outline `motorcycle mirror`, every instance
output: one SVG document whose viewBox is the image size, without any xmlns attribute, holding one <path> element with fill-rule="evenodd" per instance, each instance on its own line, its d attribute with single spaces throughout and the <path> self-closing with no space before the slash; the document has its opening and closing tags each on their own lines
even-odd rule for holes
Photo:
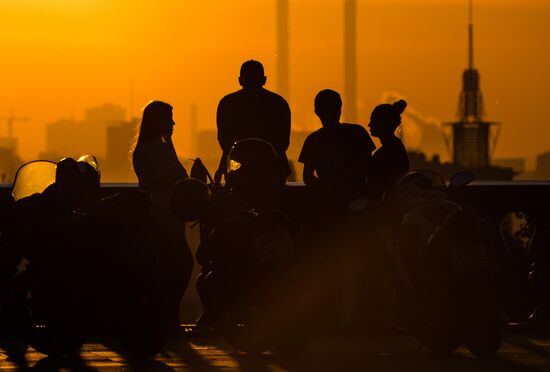
<svg viewBox="0 0 550 372">
<path fill-rule="evenodd" d="M 450 184 L 451 187 L 456 187 L 468 185 L 470 183 L 475 179 L 475 174 L 472 172 L 467 171 L 465 172 L 460 172 L 455 174 L 451 177 Z"/>
<path fill-rule="evenodd" d="M 203 183 L 207 183 L 209 179 L 212 184 L 214 182 L 213 181 L 206 167 L 203 163 L 200 158 L 196 158 L 193 163 L 190 173 L 190 177 L 193 178 L 197 179 L 203 182 Z"/>
</svg>

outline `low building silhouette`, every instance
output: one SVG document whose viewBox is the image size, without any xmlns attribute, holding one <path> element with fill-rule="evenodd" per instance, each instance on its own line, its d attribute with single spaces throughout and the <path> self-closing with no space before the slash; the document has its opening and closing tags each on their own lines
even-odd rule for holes
<svg viewBox="0 0 550 372">
<path fill-rule="evenodd" d="M 429 158 L 422 152 L 413 151 L 408 153 L 410 164 L 410 169 L 415 170 L 420 169 L 431 170 L 441 175 L 448 180 L 452 175 L 460 172 L 469 171 L 474 172 L 476 180 L 512 180 L 517 173 L 510 167 L 499 167 L 490 165 L 479 167 L 466 167 L 460 164 L 448 162 L 441 162 L 439 156 L 435 155 L 431 158 Z"/>
<path fill-rule="evenodd" d="M 492 163 L 496 166 L 512 168 L 515 172 L 522 173 L 526 171 L 526 159 L 524 158 L 495 158 Z"/>
<path fill-rule="evenodd" d="M 537 178 L 542 179 L 550 179 L 550 152 L 544 152 L 546 153 L 539 154 L 536 159 L 536 169 L 535 171 Z"/>
</svg>

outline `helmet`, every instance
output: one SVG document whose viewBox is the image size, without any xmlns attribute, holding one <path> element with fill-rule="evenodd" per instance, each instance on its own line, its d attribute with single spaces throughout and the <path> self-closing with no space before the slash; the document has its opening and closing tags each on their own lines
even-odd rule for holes
<svg viewBox="0 0 550 372">
<path fill-rule="evenodd" d="M 444 179 L 438 174 L 434 172 L 425 170 L 413 171 L 407 173 L 397 181 L 395 185 L 385 193 L 384 199 L 402 210 L 408 210 L 419 205 L 430 202 L 446 200 L 447 198 L 445 191 L 446 187 Z"/>
<path fill-rule="evenodd" d="M 85 155 L 80 157 L 77 161 L 69 157 L 61 159 L 57 164 L 56 169 L 56 178 L 55 182 L 62 188 L 67 189 L 72 189 L 76 187 L 89 189 L 99 187 L 101 174 L 99 168 L 96 158 L 92 155 Z"/>
<path fill-rule="evenodd" d="M 272 190 L 280 187 L 284 185 L 286 177 L 274 147 L 268 142 L 262 139 L 256 138 L 248 138 L 237 141 L 233 146 L 228 155 L 228 159 L 226 179 L 227 184 L 231 190 L 240 193 L 256 192 L 259 190 Z"/>
<path fill-rule="evenodd" d="M 98 200 L 100 187 L 100 174 L 97 162 L 93 155 L 86 155 L 81 157 L 77 161 L 72 158 L 63 158 L 57 163 L 56 170 L 56 178 L 55 183 L 60 191 L 72 200 L 75 208 L 85 208 Z"/>
<path fill-rule="evenodd" d="M 89 175 L 90 178 L 95 177 L 100 178 L 101 172 L 97 160 L 94 155 L 82 155 L 78 160 L 81 175 L 90 172 Z"/>
<path fill-rule="evenodd" d="M 55 182 L 61 189 L 69 188 L 77 182 L 78 177 L 79 173 L 79 168 L 78 163 L 74 158 L 68 157 L 60 160 L 57 164 L 56 169 Z"/>
<path fill-rule="evenodd" d="M 172 212 L 177 218 L 187 222 L 198 220 L 208 205 L 210 198 L 210 194 L 209 189 L 205 183 L 197 179 L 191 178 L 186 178 L 178 181 L 173 188 L 170 197 L 169 206 Z"/>
</svg>

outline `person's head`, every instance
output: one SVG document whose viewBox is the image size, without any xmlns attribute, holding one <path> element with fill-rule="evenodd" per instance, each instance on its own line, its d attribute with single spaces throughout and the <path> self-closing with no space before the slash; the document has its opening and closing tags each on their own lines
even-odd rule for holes
<svg viewBox="0 0 550 372">
<path fill-rule="evenodd" d="M 167 103 L 160 101 L 150 101 L 143 110 L 141 122 L 139 129 L 138 142 L 147 141 L 158 139 L 171 135 L 173 131 L 173 127 L 175 124 L 173 119 L 172 106 Z"/>
<path fill-rule="evenodd" d="M 95 157 L 91 155 L 84 155 L 77 161 L 72 158 L 63 158 L 57 163 L 56 170 L 56 176 L 55 183 L 66 200 L 73 208 L 87 209 L 99 200 L 100 179 L 101 175 Z"/>
<path fill-rule="evenodd" d="M 341 114 L 342 102 L 340 94 L 333 90 L 326 89 L 319 92 L 316 96 L 314 102 L 315 113 L 320 119 L 324 127 L 325 126 L 338 124 L 340 119 Z"/>
<path fill-rule="evenodd" d="M 372 136 L 381 138 L 393 135 L 395 131 L 401 123 L 401 115 L 404 111 L 407 105 L 406 101 L 400 100 L 392 104 L 383 104 L 376 106 L 371 114 L 369 126 Z"/>
<path fill-rule="evenodd" d="M 248 60 L 242 64 L 240 71 L 239 82 L 242 87 L 246 89 L 249 88 L 259 88 L 265 85 L 267 77 L 264 74 L 264 70 L 263 66 L 259 61 L 253 60 Z"/>
<path fill-rule="evenodd" d="M 78 182 L 79 174 L 79 169 L 78 162 L 74 159 L 70 157 L 61 159 L 57 164 L 56 167 L 55 183 L 60 190 L 73 190 L 76 186 Z"/>
</svg>

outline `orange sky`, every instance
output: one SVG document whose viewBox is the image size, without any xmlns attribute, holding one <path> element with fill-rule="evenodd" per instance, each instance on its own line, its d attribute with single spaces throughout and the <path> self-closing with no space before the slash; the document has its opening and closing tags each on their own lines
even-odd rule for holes
<svg viewBox="0 0 550 372">
<path fill-rule="evenodd" d="M 198 105 L 200 128 L 214 128 L 215 108 L 221 96 L 238 88 L 236 79 L 241 61 L 252 58 L 263 61 L 268 78 L 267 88 L 275 88 L 275 0 L 20 0 L 0 2 L 0 44 L 2 48 L 0 63 L 0 117 L 5 117 L 11 107 L 16 114 L 30 117 L 30 121 L 16 125 L 14 132 L 19 139 L 21 155 L 29 161 L 44 149 L 44 125 L 61 117 L 82 117 L 84 109 L 106 102 L 118 103 L 128 109 L 130 105 L 130 80 L 133 84 L 133 115 L 151 98 L 162 99 L 174 104 L 176 122 L 175 141 L 181 154 L 186 152 L 189 111 L 192 102 Z M 371 108 L 379 102 L 384 92 L 396 92 L 406 97 L 411 105 L 425 115 L 446 121 L 455 119 L 462 71 L 466 64 L 467 0 L 358 0 L 358 83 L 362 122 L 366 124 Z M 550 0 L 475 0 L 475 65 L 480 71 L 488 119 L 504 122 L 496 156 L 533 156 L 549 149 L 550 120 L 547 113 L 550 81 Z M 312 112 L 312 100 L 317 91 L 326 87 L 343 91 L 342 20 L 342 0 L 290 0 L 291 93 L 290 100 L 295 128 L 314 129 L 319 125 Z M 5 134 L 5 124 L 0 121 L 0 135 Z"/>
</svg>

